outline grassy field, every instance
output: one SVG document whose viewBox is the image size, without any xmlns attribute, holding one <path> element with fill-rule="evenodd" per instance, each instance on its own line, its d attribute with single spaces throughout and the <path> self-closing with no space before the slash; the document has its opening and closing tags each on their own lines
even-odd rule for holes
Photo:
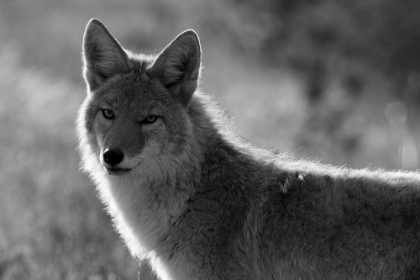
<svg viewBox="0 0 420 280">
<path fill-rule="evenodd" d="M 257 144 L 276 147 L 283 151 L 335 164 L 349 164 L 355 167 L 416 168 L 418 130 L 408 130 L 405 125 L 407 114 L 404 104 L 397 102 L 385 93 L 393 90 L 380 78 L 366 89 L 371 93 L 356 100 L 346 99 L 339 86 L 329 88 L 330 99 L 321 107 L 313 108 L 304 95 L 305 87 L 300 77 L 285 67 L 268 67 L 247 51 L 256 47 L 260 38 L 266 35 L 257 22 L 247 21 L 243 10 L 220 1 L 181 1 L 176 4 L 172 1 L 105 1 L 94 0 L 85 5 L 83 1 L 22 0 L 0 3 L 0 189 L 0 279 L 137 279 L 137 266 L 113 229 L 109 218 L 105 213 L 87 176 L 79 171 L 79 156 L 76 150 L 77 143 L 74 129 L 75 115 L 85 93 L 81 72 L 81 41 L 85 25 L 92 16 L 101 19 L 126 48 L 157 52 L 179 33 L 188 28 L 194 28 L 201 36 L 204 69 L 201 87 L 222 103 L 244 137 Z M 335 114 L 344 119 L 341 129 L 314 129 L 320 126 L 323 114 Z M 226 26 L 235 31 L 236 38 L 223 31 Z M 358 139 L 358 149 L 351 149 L 353 136 Z M 238 41 L 244 49 L 237 49 Z"/>
</svg>

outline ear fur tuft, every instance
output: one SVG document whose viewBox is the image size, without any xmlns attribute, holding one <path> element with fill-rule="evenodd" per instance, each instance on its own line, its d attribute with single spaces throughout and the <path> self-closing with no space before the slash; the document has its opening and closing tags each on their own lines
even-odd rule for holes
<svg viewBox="0 0 420 280">
<path fill-rule="evenodd" d="M 174 96 L 178 100 L 185 106 L 188 107 L 193 93 L 196 90 L 200 73 L 201 57 L 201 49 L 199 39 L 196 33 L 192 30 L 186 30 L 174 39 L 158 56 L 153 65 L 149 70 L 149 73 L 154 77 L 160 80 L 162 83 Z"/>
<path fill-rule="evenodd" d="M 130 67 L 130 63 L 127 54 L 115 38 L 110 33 L 104 25 L 97 19 L 91 19 L 87 25 L 84 35 L 83 42 L 84 73 L 84 77 L 90 91 L 94 90 L 102 83 L 116 74 L 126 72 Z"/>
</svg>

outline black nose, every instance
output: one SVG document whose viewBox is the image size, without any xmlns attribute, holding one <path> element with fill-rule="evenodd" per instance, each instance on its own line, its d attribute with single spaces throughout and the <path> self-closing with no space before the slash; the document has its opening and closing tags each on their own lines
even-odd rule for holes
<svg viewBox="0 0 420 280">
<path fill-rule="evenodd" d="M 124 157 L 124 153 L 121 150 L 117 149 L 107 149 L 103 154 L 103 158 L 104 162 L 112 166 L 118 165 L 122 161 Z"/>
</svg>

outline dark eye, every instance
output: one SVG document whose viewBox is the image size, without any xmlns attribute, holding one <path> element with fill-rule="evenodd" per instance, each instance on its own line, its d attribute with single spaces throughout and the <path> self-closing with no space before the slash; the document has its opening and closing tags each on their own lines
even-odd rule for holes
<svg viewBox="0 0 420 280">
<path fill-rule="evenodd" d="M 158 117 L 154 115 L 150 115 L 148 116 L 144 119 L 143 123 L 148 124 L 154 123 L 156 121 Z"/>
<path fill-rule="evenodd" d="M 111 110 L 107 109 L 103 109 L 102 112 L 103 116 L 107 119 L 113 119 L 114 117 L 114 112 Z"/>
</svg>

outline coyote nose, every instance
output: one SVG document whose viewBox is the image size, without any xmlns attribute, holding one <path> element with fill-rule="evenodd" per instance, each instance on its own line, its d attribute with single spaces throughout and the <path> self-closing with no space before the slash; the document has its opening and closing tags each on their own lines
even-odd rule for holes
<svg viewBox="0 0 420 280">
<path fill-rule="evenodd" d="M 124 153 L 121 150 L 117 149 L 112 149 L 114 150 L 107 149 L 103 154 L 103 158 L 104 162 L 112 166 L 118 165 L 122 161 L 124 157 Z"/>
</svg>

